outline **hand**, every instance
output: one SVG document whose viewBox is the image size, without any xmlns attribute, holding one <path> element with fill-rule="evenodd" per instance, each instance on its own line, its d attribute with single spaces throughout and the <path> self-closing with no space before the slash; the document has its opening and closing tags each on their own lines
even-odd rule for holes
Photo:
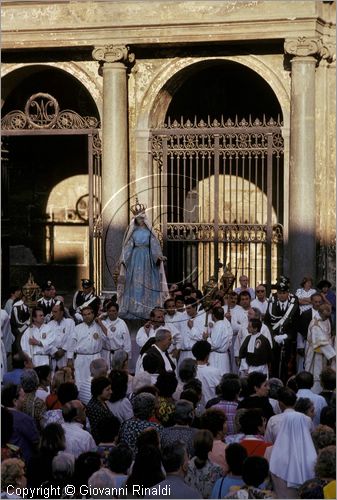
<svg viewBox="0 0 337 500">
<path fill-rule="evenodd" d="M 102 324 L 102 318 L 100 317 L 96 317 L 95 320 L 96 323 L 100 325 Z"/>
<path fill-rule="evenodd" d="M 203 340 L 207 340 L 209 336 L 210 336 L 208 332 L 203 332 L 203 336 L 202 334 Z"/>
<path fill-rule="evenodd" d="M 193 326 L 193 320 L 189 319 L 187 323 L 188 327 L 191 329 Z"/>
<path fill-rule="evenodd" d="M 147 334 L 149 334 L 151 327 L 151 322 L 147 322 L 144 326 L 144 328 Z"/>
<path fill-rule="evenodd" d="M 231 316 L 230 312 L 226 312 L 225 314 L 225 318 L 229 321 L 231 321 Z"/>
<path fill-rule="evenodd" d="M 279 335 L 276 335 L 274 338 L 275 342 L 280 345 L 281 345 L 285 342 L 283 341 L 288 338 L 287 334 L 283 334 Z"/>
<path fill-rule="evenodd" d="M 29 339 L 29 345 L 33 345 L 34 347 L 34 345 L 38 346 L 41 345 L 41 342 L 39 341 L 33 337 L 32 337 L 30 338 Z"/>
<path fill-rule="evenodd" d="M 73 370 L 74 368 L 74 363 L 73 359 L 68 359 L 67 364 L 67 366 Z"/>
<path fill-rule="evenodd" d="M 54 358 L 57 360 L 61 359 L 64 355 L 66 351 L 61 348 L 59 348 L 54 355 Z"/>
<path fill-rule="evenodd" d="M 162 256 L 157 259 L 163 262 L 166 262 L 167 261 L 167 257 L 166 256 Z"/>
</svg>

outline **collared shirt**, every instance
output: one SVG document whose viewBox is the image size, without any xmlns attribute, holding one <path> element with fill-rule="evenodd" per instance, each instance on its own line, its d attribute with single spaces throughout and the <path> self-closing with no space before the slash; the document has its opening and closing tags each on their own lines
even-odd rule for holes
<svg viewBox="0 0 337 500">
<path fill-rule="evenodd" d="M 318 426 L 320 422 L 320 418 L 321 410 L 326 406 L 327 406 L 326 400 L 321 396 L 316 394 L 309 389 L 299 389 L 297 392 L 297 398 L 308 398 L 313 402 L 315 409 L 315 414 L 313 418 L 313 421 L 314 427 Z"/>
<path fill-rule="evenodd" d="M 51 348 L 51 354 L 54 355 L 58 349 L 62 348 L 62 349 L 66 350 L 66 347 L 68 340 L 74 333 L 75 324 L 73 320 L 69 318 L 64 318 L 59 322 L 55 321 L 57 320 L 52 320 L 48 323 L 48 327 L 49 331 L 53 333 L 53 342 Z"/>
<path fill-rule="evenodd" d="M 90 451 L 95 451 L 96 447 L 96 444 L 91 434 L 85 430 L 83 428 L 82 424 L 75 422 L 64 422 L 62 426 L 65 432 L 66 447 L 64 451 L 71 454 L 76 458 L 81 454 Z"/>
</svg>

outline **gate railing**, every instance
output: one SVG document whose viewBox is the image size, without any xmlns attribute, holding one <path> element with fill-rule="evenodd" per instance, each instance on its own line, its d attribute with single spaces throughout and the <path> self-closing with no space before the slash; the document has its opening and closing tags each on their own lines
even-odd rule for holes
<svg viewBox="0 0 337 500">
<path fill-rule="evenodd" d="M 218 274 L 218 260 L 231 265 L 238 273 L 249 274 L 252 282 L 271 282 L 282 269 L 283 217 L 283 141 L 280 120 L 267 120 L 264 116 L 262 120 L 219 120 L 170 122 L 151 132 L 150 149 L 156 182 L 154 206 L 159 207 L 155 219 L 160 221 L 164 242 L 164 249 L 168 255 L 168 267 L 170 275 L 170 256 L 174 258 L 175 268 L 179 267 L 179 254 L 183 280 L 193 272 L 198 275 L 198 287 L 212 274 Z M 187 245 L 193 245 L 193 252 L 183 247 Z M 172 274 L 173 282 L 179 276 Z"/>
</svg>

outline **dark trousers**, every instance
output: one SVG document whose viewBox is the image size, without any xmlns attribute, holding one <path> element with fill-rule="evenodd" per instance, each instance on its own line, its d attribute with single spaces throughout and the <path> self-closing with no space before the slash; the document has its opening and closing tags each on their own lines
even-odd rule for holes
<svg viewBox="0 0 337 500">
<path fill-rule="evenodd" d="M 271 367 L 272 376 L 281 379 L 285 385 L 287 381 L 292 375 L 296 374 L 296 342 L 289 339 L 286 339 L 282 346 L 274 342 L 273 345 L 273 355 Z"/>
</svg>

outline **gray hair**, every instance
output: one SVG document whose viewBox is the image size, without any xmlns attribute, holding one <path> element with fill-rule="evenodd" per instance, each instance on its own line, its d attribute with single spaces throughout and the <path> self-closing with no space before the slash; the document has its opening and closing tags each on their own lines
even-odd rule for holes
<svg viewBox="0 0 337 500">
<path fill-rule="evenodd" d="M 284 387 L 284 385 L 282 381 L 280 379 L 276 378 L 270 378 L 268 382 L 269 382 L 269 397 L 275 399 L 277 399 L 279 389 Z"/>
<path fill-rule="evenodd" d="M 197 363 L 195 359 L 193 358 L 185 358 L 181 363 L 179 369 L 179 377 L 182 382 L 187 382 L 192 379 L 196 377 L 197 371 Z"/>
<path fill-rule="evenodd" d="M 39 385 L 39 379 L 37 374 L 35 370 L 33 369 L 26 369 L 22 374 L 20 379 L 21 383 L 21 385 L 25 393 L 31 393 L 37 390 L 37 389 Z"/>
<path fill-rule="evenodd" d="M 106 362 L 103 358 L 98 358 L 93 360 L 90 364 L 90 373 L 93 378 L 106 375 L 108 370 L 108 366 Z"/>
<path fill-rule="evenodd" d="M 92 489 L 97 488 L 97 494 L 95 491 L 91 491 L 91 499 L 99 498 L 97 499 L 108 498 L 113 498 L 109 492 L 111 489 L 116 487 L 115 478 L 111 471 L 107 468 L 103 467 L 98 470 L 92 474 L 88 480 L 88 484 Z M 107 488 L 107 493 L 103 493 L 98 489 L 102 490 L 103 488 Z"/>
<path fill-rule="evenodd" d="M 163 328 L 159 328 L 156 332 L 155 337 L 155 341 L 158 342 L 164 340 L 166 338 L 167 334 L 171 335 L 171 332 L 168 330 Z"/>
<path fill-rule="evenodd" d="M 123 367 L 125 363 L 128 359 L 128 354 L 126 351 L 122 350 L 119 350 L 113 354 L 111 361 L 111 369 L 119 370 L 123 369 Z"/>
<path fill-rule="evenodd" d="M 256 307 L 254 307 L 250 308 L 254 311 L 256 318 L 257 319 L 261 320 L 262 313 L 261 313 L 260 309 L 259 309 Z"/>
<path fill-rule="evenodd" d="M 134 397 L 132 401 L 132 405 L 135 417 L 141 420 L 148 420 L 152 416 L 154 412 L 156 399 L 155 396 L 149 393 L 141 393 Z"/>
<path fill-rule="evenodd" d="M 189 424 L 191 424 L 194 418 L 194 407 L 192 402 L 185 400 L 181 399 L 183 400 L 180 400 L 175 403 L 174 420 L 176 424 L 184 425 Z"/>
<path fill-rule="evenodd" d="M 60 452 L 52 459 L 52 470 L 53 478 L 57 480 L 68 480 L 72 477 L 74 473 L 75 463 L 75 457 L 71 454 L 64 452 Z"/>
</svg>

